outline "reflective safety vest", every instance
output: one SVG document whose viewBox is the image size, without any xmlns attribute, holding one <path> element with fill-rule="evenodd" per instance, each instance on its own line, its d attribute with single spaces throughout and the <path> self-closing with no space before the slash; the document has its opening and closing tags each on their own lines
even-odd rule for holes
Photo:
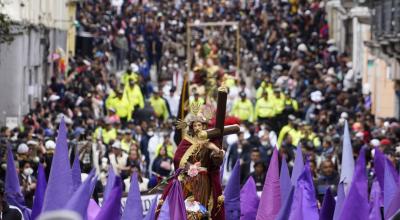
<svg viewBox="0 0 400 220">
<path fill-rule="evenodd" d="M 255 108 L 255 119 L 257 119 L 259 117 L 266 118 L 273 117 L 277 114 L 275 114 L 276 108 L 274 105 L 273 99 L 272 101 L 271 99 L 265 100 L 264 98 L 260 98 L 262 99 L 257 100 Z"/>
<path fill-rule="evenodd" d="M 129 102 L 127 98 L 123 96 L 122 98 L 114 97 L 116 98 L 111 99 L 108 108 L 112 108 L 115 109 L 117 115 L 121 118 L 127 118 L 127 120 L 130 120 L 132 116 L 132 113 L 133 107 Z"/>
<path fill-rule="evenodd" d="M 292 126 L 288 124 L 289 125 L 286 125 L 280 130 L 277 142 L 278 148 L 280 147 L 287 133 L 288 134 L 291 130 L 295 130 Z"/>
<path fill-rule="evenodd" d="M 105 144 L 109 144 L 111 140 L 115 140 L 117 137 L 117 130 L 115 128 L 111 128 L 111 129 L 107 131 L 106 129 L 102 129 L 102 133 L 103 143 Z"/>
<path fill-rule="evenodd" d="M 285 101 L 285 106 L 290 106 L 295 110 L 293 111 L 298 111 L 298 102 L 295 100 L 291 98 L 286 98 Z"/>
<path fill-rule="evenodd" d="M 275 106 L 276 110 L 276 114 L 278 114 L 282 113 L 285 108 L 285 99 L 281 97 L 282 98 L 275 98 L 273 99 Z"/>
<path fill-rule="evenodd" d="M 271 84 L 268 85 L 264 82 L 262 82 L 260 86 L 257 90 L 256 93 L 256 97 L 257 99 L 262 98 L 263 93 L 266 92 L 267 92 L 268 96 L 271 97 L 273 96 L 273 88 Z"/>
<path fill-rule="evenodd" d="M 159 97 L 157 99 L 152 96 L 149 101 L 150 101 L 150 105 L 151 105 L 157 117 L 163 117 L 164 121 L 165 120 L 169 117 L 169 115 L 165 100 L 163 98 Z"/>
<path fill-rule="evenodd" d="M 138 82 L 139 77 L 136 73 L 132 72 L 133 73 L 129 74 L 126 72 L 122 75 L 122 77 L 121 81 L 123 85 L 127 86 L 128 85 L 130 80 L 133 80 L 134 82 Z"/>
<path fill-rule="evenodd" d="M 304 134 L 300 131 L 293 129 L 294 130 L 290 130 L 288 133 L 292 138 L 292 144 L 297 147 L 301 140 L 304 136 Z"/>
<path fill-rule="evenodd" d="M 253 105 L 250 100 L 247 99 L 243 101 L 241 99 L 237 99 L 234 103 L 232 109 L 232 115 L 238 118 L 243 121 L 246 121 L 253 122 L 253 114 L 254 108 L 253 110 Z"/>
<path fill-rule="evenodd" d="M 139 86 L 135 84 L 133 88 L 132 89 L 129 85 L 125 86 L 124 93 L 124 97 L 125 95 L 129 102 L 132 106 L 139 106 L 139 108 L 143 108 L 144 106 L 144 100 L 142 92 Z"/>
<path fill-rule="evenodd" d="M 130 148 L 132 144 L 137 143 L 133 140 L 129 141 L 130 142 L 125 141 L 125 140 L 124 138 L 121 142 L 121 149 L 125 151 L 127 153 L 131 152 L 130 151 Z"/>
<path fill-rule="evenodd" d="M 311 133 L 307 136 L 304 138 L 308 141 L 311 141 L 312 142 L 314 147 L 317 147 L 321 146 L 321 142 L 318 136 L 313 132 Z"/>
</svg>

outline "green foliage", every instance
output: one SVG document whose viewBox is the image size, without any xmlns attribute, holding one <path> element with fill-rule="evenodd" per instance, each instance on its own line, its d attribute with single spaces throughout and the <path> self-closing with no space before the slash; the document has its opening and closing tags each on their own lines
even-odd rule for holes
<svg viewBox="0 0 400 220">
<path fill-rule="evenodd" d="M 0 14 L 0 44 L 7 43 L 11 43 L 14 39 L 14 38 L 11 31 L 12 27 L 12 22 L 8 15 L 1 13 Z"/>
</svg>

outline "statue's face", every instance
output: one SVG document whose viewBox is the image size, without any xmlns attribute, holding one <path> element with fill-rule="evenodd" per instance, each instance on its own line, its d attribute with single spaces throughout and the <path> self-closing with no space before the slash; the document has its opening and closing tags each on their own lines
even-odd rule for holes
<svg viewBox="0 0 400 220">
<path fill-rule="evenodd" d="M 203 130 L 203 124 L 200 122 L 193 122 L 193 130 L 196 135 L 201 131 Z"/>
</svg>

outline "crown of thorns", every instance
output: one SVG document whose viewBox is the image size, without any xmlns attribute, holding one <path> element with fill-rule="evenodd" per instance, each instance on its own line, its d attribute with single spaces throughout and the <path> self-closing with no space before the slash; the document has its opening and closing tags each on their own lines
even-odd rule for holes
<svg viewBox="0 0 400 220">
<path fill-rule="evenodd" d="M 208 107 L 195 102 L 190 103 L 192 104 L 186 104 L 190 111 L 188 116 L 184 120 L 180 119 L 177 120 L 176 124 L 176 128 L 179 129 L 184 129 L 189 125 L 194 122 L 208 123 L 209 120 L 211 120 L 213 114 L 212 110 Z"/>
</svg>

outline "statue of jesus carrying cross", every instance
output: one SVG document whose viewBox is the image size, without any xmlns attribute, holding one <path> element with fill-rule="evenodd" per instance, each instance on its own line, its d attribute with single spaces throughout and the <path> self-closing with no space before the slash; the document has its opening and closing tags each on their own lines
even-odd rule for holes
<svg viewBox="0 0 400 220">
<path fill-rule="evenodd" d="M 208 219 L 219 220 L 224 220 L 224 208 L 220 178 L 220 167 L 223 161 L 224 153 L 222 149 L 222 142 L 223 136 L 239 132 L 239 125 L 225 126 L 225 118 L 227 94 L 227 89 L 221 86 L 218 90 L 217 110 L 215 117 L 215 127 L 207 130 L 210 119 L 201 111 L 199 106 L 191 106 L 191 114 L 188 118 L 186 125 L 180 126 L 181 130 L 188 125 L 188 130 L 184 136 L 178 147 L 174 157 L 174 161 L 175 169 L 180 173 L 176 175 L 181 183 L 183 191 L 187 215 L 187 219 L 192 220 Z M 164 190 L 160 206 L 170 190 L 171 184 L 169 184 Z"/>
</svg>

